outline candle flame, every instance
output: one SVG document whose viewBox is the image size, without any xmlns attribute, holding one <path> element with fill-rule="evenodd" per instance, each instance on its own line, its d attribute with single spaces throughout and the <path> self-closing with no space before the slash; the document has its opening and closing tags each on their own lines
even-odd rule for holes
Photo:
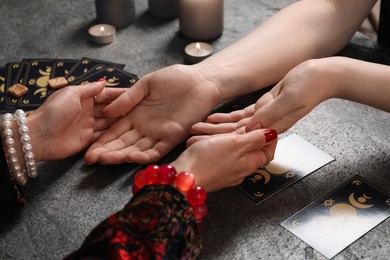
<svg viewBox="0 0 390 260">
<path fill-rule="evenodd" d="M 103 33 L 105 29 L 104 26 L 101 26 L 100 29 L 101 33 Z"/>
<path fill-rule="evenodd" d="M 195 48 L 196 46 L 196 51 L 199 52 L 201 47 L 200 44 L 201 43 L 196 43 Z"/>
</svg>

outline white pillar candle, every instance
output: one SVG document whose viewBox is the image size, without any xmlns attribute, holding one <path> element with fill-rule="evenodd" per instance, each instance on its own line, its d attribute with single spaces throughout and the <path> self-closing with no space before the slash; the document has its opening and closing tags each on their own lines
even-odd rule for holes
<svg viewBox="0 0 390 260">
<path fill-rule="evenodd" d="M 222 34 L 223 30 L 224 5 L 223 0 L 179 0 L 179 22 L 180 32 L 186 36 L 192 39 L 199 40 L 207 40 L 212 39 L 218 37 Z"/>
<path fill-rule="evenodd" d="M 177 18 L 178 16 L 178 10 L 179 0 L 148 0 L 148 8 L 151 14 L 156 17 L 163 18 Z"/>
</svg>

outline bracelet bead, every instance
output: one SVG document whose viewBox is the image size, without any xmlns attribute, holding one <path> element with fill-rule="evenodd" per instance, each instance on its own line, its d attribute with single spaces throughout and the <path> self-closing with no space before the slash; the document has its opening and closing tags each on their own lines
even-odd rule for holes
<svg viewBox="0 0 390 260">
<path fill-rule="evenodd" d="M 10 171 L 14 179 L 18 184 L 22 186 L 26 184 L 28 180 L 28 179 L 21 167 L 18 160 L 16 156 L 16 149 L 14 148 L 15 142 L 13 138 L 13 132 L 11 129 L 14 118 L 11 113 L 7 113 L 3 115 L 2 119 L 2 123 L 3 135 L 6 138 L 2 141 L 6 149 L 6 159 L 9 166 Z"/>
<path fill-rule="evenodd" d="M 195 182 L 195 178 L 193 174 L 188 172 L 181 172 L 177 174 L 176 169 L 171 165 L 167 164 L 160 167 L 156 165 L 151 165 L 145 168 L 145 170 L 140 170 L 135 174 L 134 179 L 134 183 L 132 189 L 133 194 L 135 194 L 146 185 L 158 184 L 171 185 L 175 186 L 177 190 L 184 194 L 185 194 L 187 200 L 191 206 L 195 218 L 200 225 L 203 219 L 208 211 L 207 205 L 205 204 L 207 196 L 206 191 L 202 187 L 198 186 L 194 186 Z"/>
<path fill-rule="evenodd" d="M 175 182 L 175 184 L 177 189 L 182 192 L 187 192 L 192 188 L 195 183 L 195 180 L 194 175 L 188 172 L 182 172 L 176 177 Z"/>
<path fill-rule="evenodd" d="M 27 123 L 27 119 L 26 114 L 23 110 L 19 109 L 15 111 L 15 115 L 17 122 L 19 126 L 19 130 L 18 130 L 21 136 L 20 139 L 22 143 L 22 149 L 24 153 L 25 164 L 27 172 L 28 177 L 33 178 L 37 177 L 38 173 L 37 172 L 36 163 L 34 159 L 34 155 L 32 151 L 32 146 L 30 143 L 31 139 L 29 135 L 28 136 L 29 130 L 29 129 L 26 124 Z"/>
</svg>

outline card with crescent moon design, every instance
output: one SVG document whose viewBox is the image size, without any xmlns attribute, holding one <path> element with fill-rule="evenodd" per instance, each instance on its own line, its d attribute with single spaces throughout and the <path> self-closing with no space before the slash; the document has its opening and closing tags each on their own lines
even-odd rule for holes
<svg viewBox="0 0 390 260">
<path fill-rule="evenodd" d="M 320 199 L 314 202 L 284 221 L 281 225 L 319 252 L 329 259 L 335 256 L 359 238 L 379 224 L 390 216 L 390 195 L 383 192 L 358 175 L 357 175 Z"/>
<path fill-rule="evenodd" d="M 6 68 L 5 89 L 4 107 L 4 111 L 6 110 L 10 111 L 14 111 L 17 104 L 18 99 L 12 96 L 7 94 L 7 90 L 14 84 L 17 83 L 21 83 L 21 80 L 23 76 L 25 69 L 25 65 L 26 61 L 24 60 L 20 62 L 11 62 L 6 64 Z"/>
<path fill-rule="evenodd" d="M 0 107 L 1 111 L 2 111 L 4 107 L 5 91 L 6 73 L 6 67 L 0 67 Z"/>
<path fill-rule="evenodd" d="M 81 85 L 89 83 L 94 82 L 102 78 L 104 78 L 106 82 L 106 87 L 125 88 L 130 87 L 135 84 L 138 79 L 137 75 L 132 74 L 112 66 L 104 66 L 104 67 L 96 71 L 90 73 L 86 76 L 72 82 L 72 84 L 77 85 Z"/>
<path fill-rule="evenodd" d="M 48 87 L 48 80 L 60 77 L 67 77 L 69 84 L 84 84 L 89 82 L 93 82 L 101 78 L 106 78 L 106 87 L 131 87 L 138 79 L 137 75 L 122 70 L 125 65 L 112 62 L 84 57 L 78 60 L 76 59 L 24 59 L 18 62 L 11 62 L 0 68 L 0 112 L 4 113 L 14 111 L 19 108 L 30 110 L 38 108 L 47 98 L 51 94 L 60 89 Z M 26 87 L 29 91 L 19 97 L 16 97 L 7 92 L 10 87 L 17 83 Z M 104 69 L 100 73 L 99 69 Z"/>
<path fill-rule="evenodd" d="M 78 60 L 68 59 L 63 59 L 65 60 L 60 60 L 54 61 L 50 74 L 50 79 L 58 77 L 65 76 L 72 68 L 74 66 L 77 64 Z"/>
<path fill-rule="evenodd" d="M 115 67 L 121 69 L 123 69 L 125 65 L 123 64 L 116 63 L 100 60 L 84 57 L 83 57 L 72 67 L 68 73 L 64 76 L 70 84 L 75 85 L 75 81 L 84 77 L 88 74 L 92 72 L 96 71 L 104 67 L 109 66 Z"/>
<path fill-rule="evenodd" d="M 20 83 L 28 88 L 28 92 L 24 95 L 18 99 L 17 107 L 24 108 L 36 109 L 45 101 L 48 96 L 48 82 L 53 64 L 56 61 L 53 59 L 30 59 L 26 61 L 25 72 L 24 72 L 22 80 Z"/>
<path fill-rule="evenodd" d="M 292 134 L 279 140 L 275 153 L 274 159 L 268 166 L 259 168 L 255 173 L 245 178 L 243 182 L 236 188 L 254 202 L 258 204 L 280 191 L 288 187 L 304 177 L 334 160 L 334 158 L 322 151 L 299 136 L 295 134 Z"/>
</svg>

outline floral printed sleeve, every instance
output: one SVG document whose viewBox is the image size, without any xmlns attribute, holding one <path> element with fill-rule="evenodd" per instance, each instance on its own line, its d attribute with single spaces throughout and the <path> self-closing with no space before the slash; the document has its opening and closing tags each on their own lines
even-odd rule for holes
<svg viewBox="0 0 390 260">
<path fill-rule="evenodd" d="M 102 222 L 92 230 L 80 248 L 66 257 L 64 259 L 190 259 L 194 258 L 199 254 L 201 246 L 201 238 L 199 228 L 191 211 L 191 207 L 182 194 L 172 187 L 167 185 L 149 185 L 140 190 L 123 209 L 109 217 Z"/>
</svg>

